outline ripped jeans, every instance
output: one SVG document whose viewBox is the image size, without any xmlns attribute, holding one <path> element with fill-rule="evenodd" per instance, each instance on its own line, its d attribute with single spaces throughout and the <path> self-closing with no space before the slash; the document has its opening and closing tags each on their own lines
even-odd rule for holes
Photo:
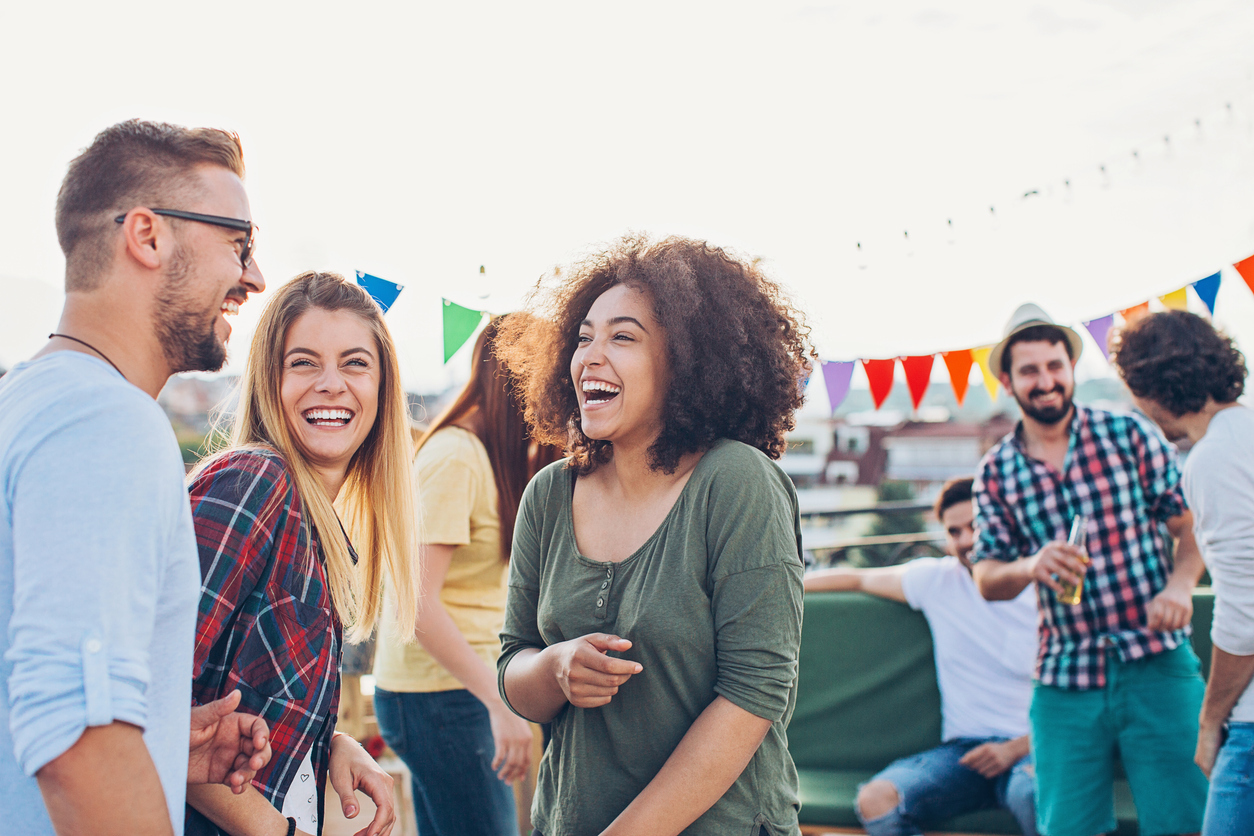
<svg viewBox="0 0 1254 836">
<path fill-rule="evenodd" d="M 913 836 L 952 817 L 990 807 L 1006 808 L 1017 821 L 1025 836 L 1036 836 L 1034 786 L 1031 755 L 1026 756 L 1004 773 L 990 780 L 958 762 L 966 753 L 984 743 L 1003 742 L 1004 738 L 961 738 L 948 741 L 935 748 L 895 761 L 871 779 L 892 782 L 900 799 L 897 808 L 875 819 L 864 819 L 860 809 L 858 815 L 869 836 Z"/>
</svg>

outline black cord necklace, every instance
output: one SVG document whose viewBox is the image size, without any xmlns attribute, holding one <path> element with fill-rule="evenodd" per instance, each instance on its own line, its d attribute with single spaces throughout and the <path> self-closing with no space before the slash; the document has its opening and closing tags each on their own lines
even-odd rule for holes
<svg viewBox="0 0 1254 836">
<path fill-rule="evenodd" d="M 110 358 L 96 347 L 81 339 L 69 335 L 58 333 L 50 333 L 49 339 L 57 337 L 73 341 L 78 343 L 88 348 L 99 355 L 103 359 L 107 362 L 125 379 L 127 378 Z"/>
</svg>

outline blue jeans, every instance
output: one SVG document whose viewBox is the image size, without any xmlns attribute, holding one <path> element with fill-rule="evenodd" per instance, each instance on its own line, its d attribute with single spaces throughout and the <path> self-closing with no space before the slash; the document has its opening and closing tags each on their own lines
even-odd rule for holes
<svg viewBox="0 0 1254 836">
<path fill-rule="evenodd" d="M 1231 836 L 1254 833 L 1254 723 L 1234 722 L 1228 725 L 1228 735 L 1218 754 L 1211 777 L 1202 834 L 1206 836 Z"/>
<path fill-rule="evenodd" d="M 897 790 L 900 801 L 896 809 L 875 819 L 867 820 L 858 814 L 869 836 L 911 836 L 952 817 L 990 807 L 1003 807 L 1011 813 L 1026 836 L 1036 836 L 1033 769 L 1031 755 L 1026 756 L 1009 770 L 993 779 L 988 779 L 958 762 L 966 753 L 984 743 L 1001 742 L 1006 738 L 961 738 L 948 741 L 938 747 L 895 761 L 871 779 L 889 781 Z"/>
<path fill-rule="evenodd" d="M 420 693 L 396 693 L 377 688 L 373 697 L 381 736 L 408 767 L 412 775 L 414 802 L 419 836 L 518 836 L 518 826 L 513 792 L 491 769 L 494 747 L 488 711 L 484 705 L 466 689 Z"/>
</svg>

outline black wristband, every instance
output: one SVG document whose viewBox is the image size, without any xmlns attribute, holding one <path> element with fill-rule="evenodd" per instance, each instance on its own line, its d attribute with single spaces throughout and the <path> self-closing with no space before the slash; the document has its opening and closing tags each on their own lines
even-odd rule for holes
<svg viewBox="0 0 1254 836">
<path fill-rule="evenodd" d="M 297 825 L 295 818 L 291 817 L 287 817 L 288 827 L 287 832 L 287 836 L 295 836 L 296 829 Z"/>
</svg>

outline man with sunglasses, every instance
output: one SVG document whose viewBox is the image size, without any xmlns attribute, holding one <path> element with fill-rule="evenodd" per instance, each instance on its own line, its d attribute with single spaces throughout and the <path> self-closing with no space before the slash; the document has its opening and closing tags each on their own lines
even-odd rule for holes
<svg viewBox="0 0 1254 836">
<path fill-rule="evenodd" d="M 267 731 L 260 719 L 230 713 L 238 697 L 191 712 L 190 680 L 200 572 L 179 450 L 156 396 L 172 373 L 221 368 L 231 327 L 225 317 L 266 284 L 253 258 L 256 235 L 242 181 L 243 165 L 238 136 L 221 131 L 133 121 L 107 128 L 70 166 L 57 201 L 56 227 L 66 259 L 66 302 L 48 346 L 0 380 L 0 801 L 5 833 L 181 834 L 186 782 L 227 782 L 239 791 L 268 758 Z"/>
</svg>

